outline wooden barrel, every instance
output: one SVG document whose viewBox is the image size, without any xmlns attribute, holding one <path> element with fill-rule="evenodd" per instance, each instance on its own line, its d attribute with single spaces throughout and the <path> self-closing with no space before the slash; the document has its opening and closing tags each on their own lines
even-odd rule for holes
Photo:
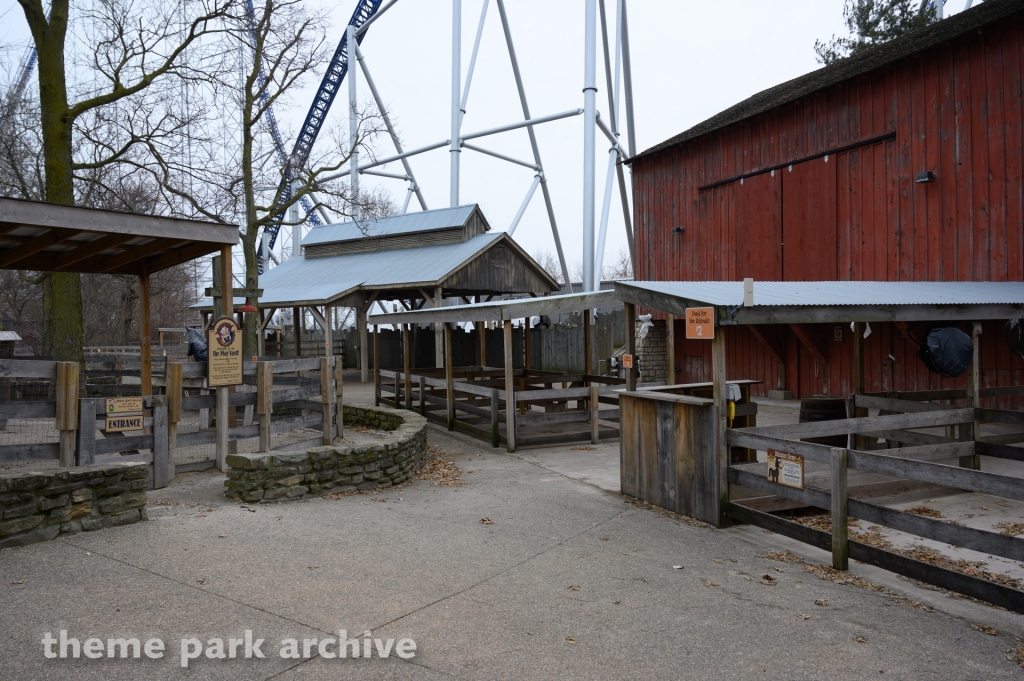
<svg viewBox="0 0 1024 681">
<path fill-rule="evenodd" d="M 846 401 L 841 397 L 822 395 L 817 395 L 810 397 L 802 398 L 799 417 L 799 423 L 806 423 L 838 420 L 847 418 L 846 407 Z M 806 438 L 802 441 L 827 445 L 834 447 L 847 447 L 848 435 L 831 436 L 814 438 Z"/>
</svg>

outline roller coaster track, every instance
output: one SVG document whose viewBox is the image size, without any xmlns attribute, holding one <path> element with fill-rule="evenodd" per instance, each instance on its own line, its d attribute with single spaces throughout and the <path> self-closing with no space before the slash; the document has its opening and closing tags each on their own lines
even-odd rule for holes
<svg viewBox="0 0 1024 681">
<path fill-rule="evenodd" d="M 329 110 L 349 69 L 349 49 L 346 30 L 339 42 L 300 130 L 291 154 L 286 156 L 277 123 L 271 107 L 267 109 L 268 122 L 280 162 L 284 170 L 278 194 L 286 201 L 290 198 L 293 171 L 300 172 L 306 163 Z M 354 25 L 357 31 L 374 16 L 383 0 L 359 0 L 348 25 Z M 273 249 L 284 216 L 282 212 L 264 230 L 259 252 L 263 253 L 263 239 L 269 239 L 267 249 Z M 255 17 L 252 0 L 246 0 L 246 7 L 249 14 L 250 30 L 255 45 Z M 322 224 L 305 198 L 301 202 L 313 225 Z M 269 98 L 264 87 L 265 77 L 260 68 L 259 80 L 261 99 Z M 361 44 L 365 32 L 358 34 L 357 42 Z M 261 258 L 259 262 L 260 273 L 263 272 L 264 263 Z"/>
</svg>

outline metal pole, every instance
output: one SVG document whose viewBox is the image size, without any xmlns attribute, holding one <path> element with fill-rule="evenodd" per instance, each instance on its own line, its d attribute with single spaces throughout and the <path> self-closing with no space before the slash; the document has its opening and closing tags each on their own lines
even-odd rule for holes
<svg viewBox="0 0 1024 681">
<path fill-rule="evenodd" d="M 608 166 L 605 187 L 595 260 L 593 290 L 600 290 L 601 272 L 603 261 L 613 188 L 617 154 L 613 147 L 609 152 Z"/>
<path fill-rule="evenodd" d="M 618 14 L 616 31 L 614 87 L 612 89 L 611 65 L 608 59 L 609 54 L 606 30 L 603 34 L 606 68 L 606 78 L 610 89 L 609 94 L 610 120 L 613 135 L 617 141 L 619 134 L 617 125 L 620 97 L 621 65 L 621 50 L 622 0 L 618 0 Z M 599 290 L 605 250 L 606 238 L 617 158 L 620 150 L 617 144 L 609 152 L 609 159 L 595 262 L 595 279 L 594 290 Z M 602 12 L 602 29 L 605 29 L 604 14 L 604 0 L 600 0 Z"/>
<path fill-rule="evenodd" d="M 478 53 L 482 38 L 482 32 L 484 28 L 486 15 L 488 10 L 489 0 L 484 0 L 477 31 L 475 38 L 474 45 L 463 91 L 460 109 L 460 123 L 466 112 L 466 108 Z"/>
<path fill-rule="evenodd" d="M 500 17 L 524 115 L 527 120 L 531 118 L 520 71 L 512 39 L 504 3 L 504 0 L 496 0 Z M 556 249 L 567 290 L 571 290 L 571 280 L 561 243 L 549 190 L 546 180 L 542 178 L 541 186 L 552 231 Z M 542 170 L 543 166 L 539 152 L 539 148 L 533 128 L 529 126 L 528 131 L 535 162 Z"/>
<path fill-rule="evenodd" d="M 357 70 L 349 67 L 348 72 L 349 114 L 349 127 L 351 154 L 350 163 L 351 170 L 350 183 L 352 195 L 350 199 L 353 206 L 353 216 L 357 221 L 361 216 L 359 200 L 359 172 L 358 133 Z M 356 45 L 355 26 L 350 24 L 347 28 L 347 43 L 350 59 L 356 51 L 352 48 Z"/>
<path fill-rule="evenodd" d="M 583 175 L 584 184 L 583 227 L 583 274 L 582 291 L 593 291 L 594 272 L 595 190 L 595 142 L 596 120 L 596 42 L 597 0 L 585 0 L 585 47 L 584 108 L 584 152 Z"/>
<path fill-rule="evenodd" d="M 299 203 L 295 202 L 289 209 L 288 214 L 288 219 L 292 224 L 292 251 L 290 257 L 296 257 L 301 255 L 301 225 L 299 221 Z M 298 182 L 292 183 L 291 191 L 293 197 L 298 187 Z"/>
<path fill-rule="evenodd" d="M 534 194 L 542 179 L 542 175 L 537 174 L 524 200 L 507 232 L 509 236 L 513 235 L 527 208 Z"/>
<path fill-rule="evenodd" d="M 400 140 L 396 132 L 369 71 L 358 43 L 355 44 L 355 53 L 365 79 L 395 147 L 400 155 L 404 153 Z M 413 180 L 410 189 L 414 191 L 416 195 L 422 210 L 426 211 L 428 208 L 410 165 L 407 159 L 403 157 L 401 160 L 406 173 Z M 408 196 L 405 204 L 408 206 Z"/>
<path fill-rule="evenodd" d="M 450 203 L 451 207 L 459 206 L 459 186 L 460 156 L 461 92 L 461 0 L 453 0 L 452 43 L 452 78 L 451 101 L 450 178 Z"/>
<path fill-rule="evenodd" d="M 621 30 L 622 48 L 623 80 L 625 93 L 626 123 L 626 128 L 628 139 L 627 149 L 630 157 L 636 156 L 636 137 L 635 133 L 633 99 L 631 64 L 629 45 L 628 18 L 626 0 L 620 0 L 622 26 Z"/>
</svg>

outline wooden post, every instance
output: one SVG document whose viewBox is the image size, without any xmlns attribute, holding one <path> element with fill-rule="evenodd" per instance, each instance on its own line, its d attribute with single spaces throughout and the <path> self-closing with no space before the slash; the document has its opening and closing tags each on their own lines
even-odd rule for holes
<svg viewBox="0 0 1024 681">
<path fill-rule="evenodd" d="M 92 465 L 95 461 L 97 406 L 98 399 L 94 398 L 83 398 L 79 400 L 79 413 L 75 459 L 75 466 L 81 466 Z"/>
<path fill-rule="evenodd" d="M 631 356 L 634 363 L 634 368 L 624 368 L 627 390 L 632 391 L 636 389 L 636 368 L 635 370 L 636 357 L 635 318 L 635 306 L 631 303 L 624 303 L 625 342 L 626 346 L 625 353 Z"/>
<path fill-rule="evenodd" d="M 271 362 L 263 361 L 257 363 L 257 395 L 256 408 L 259 418 L 260 440 L 260 452 L 268 452 L 271 448 L 271 424 L 273 409 L 273 366 Z"/>
<path fill-rule="evenodd" d="M 379 331 L 379 325 L 374 325 L 373 330 L 373 375 L 375 402 L 375 406 L 380 406 L 381 398 L 380 367 L 380 354 Z"/>
<path fill-rule="evenodd" d="M 444 343 L 444 333 L 441 322 L 434 322 L 435 348 L 435 368 L 442 368 L 444 365 L 445 356 Z M 435 288 L 433 304 L 434 309 L 443 307 L 443 288 L 439 286 Z"/>
<path fill-rule="evenodd" d="M 295 349 L 295 357 L 301 357 L 301 342 L 302 320 L 301 308 L 296 306 L 293 310 L 294 349 Z"/>
<path fill-rule="evenodd" d="M 479 356 L 478 366 L 485 367 L 487 363 L 486 344 L 486 322 L 481 321 L 476 324 L 478 330 Z"/>
<path fill-rule="evenodd" d="M 335 391 L 333 386 L 334 364 L 331 356 L 324 356 L 320 361 L 321 396 L 323 423 L 323 445 L 330 445 L 334 438 L 332 431 L 332 424 L 334 412 L 334 403 Z"/>
<path fill-rule="evenodd" d="M 595 383 L 590 385 L 590 411 L 591 433 L 591 440 L 592 444 L 598 444 L 599 440 L 599 385 Z"/>
<path fill-rule="evenodd" d="M 506 415 L 507 445 L 508 452 L 516 452 L 516 432 L 515 385 L 513 363 L 512 340 L 512 320 L 504 320 L 504 358 L 506 403 L 505 401 Z"/>
<path fill-rule="evenodd" d="M 368 359 L 369 355 L 367 325 L 367 317 L 368 304 L 357 308 L 357 330 L 359 346 L 360 370 L 360 379 L 363 384 L 369 381 L 369 364 Z"/>
<path fill-rule="evenodd" d="M 258 322 L 257 347 L 257 354 L 260 358 L 266 356 L 265 347 L 265 328 L 267 321 L 267 311 L 264 309 L 260 309 L 257 316 Z"/>
<path fill-rule="evenodd" d="M 216 387 L 216 455 L 217 467 L 222 473 L 227 471 L 226 457 L 238 446 L 232 447 L 229 443 L 229 429 L 235 422 L 234 408 L 229 408 L 229 395 L 231 391 L 228 387 Z M 229 317 L 234 317 L 233 298 L 232 257 L 232 250 L 230 246 L 223 246 L 220 258 L 220 282 L 222 315 Z"/>
<path fill-rule="evenodd" d="M 336 414 L 335 414 L 337 433 L 337 438 L 343 438 L 344 424 L 343 393 L 343 374 L 344 364 L 342 358 L 336 357 L 334 369 L 335 381 Z"/>
<path fill-rule="evenodd" d="M 139 324 L 140 342 L 141 396 L 148 396 L 153 394 L 152 387 L 151 330 L 150 297 L 150 278 L 148 272 L 142 271 L 139 275 Z M 227 269 L 230 273 L 230 264 Z"/>
<path fill-rule="evenodd" d="M 532 317 L 526 317 L 524 321 L 524 369 L 527 374 L 532 367 L 531 339 L 532 325 Z"/>
<path fill-rule="evenodd" d="M 713 398 L 715 405 L 716 426 L 715 431 L 715 450 L 718 465 L 716 469 L 717 476 L 716 485 L 718 492 L 719 506 L 718 511 L 719 527 L 727 526 L 728 522 L 725 512 L 728 501 L 728 468 L 730 461 L 730 454 L 727 439 L 728 417 L 728 398 L 726 364 L 726 343 L 724 327 L 716 326 L 712 345 Z"/>
<path fill-rule="evenodd" d="M 394 386 L 393 401 L 392 407 L 397 409 L 401 408 L 402 385 L 403 373 L 396 370 L 394 380 Z"/>
<path fill-rule="evenodd" d="M 863 323 L 855 323 L 852 334 L 853 370 L 853 392 L 855 396 L 864 394 L 864 367 L 863 344 Z M 848 448 L 863 450 L 869 448 L 868 438 L 851 433 L 848 437 Z M 867 409 L 856 407 L 854 399 L 853 409 L 848 409 L 848 418 L 854 418 L 868 415 Z"/>
<path fill-rule="evenodd" d="M 591 310 L 588 309 L 583 311 L 584 339 L 584 375 L 588 376 L 592 374 L 592 347 Z"/>
<path fill-rule="evenodd" d="M 492 389 L 490 400 L 490 411 L 492 439 L 492 446 L 496 448 L 500 446 L 500 430 L 499 426 L 500 420 L 500 401 L 498 389 Z"/>
<path fill-rule="evenodd" d="M 972 360 L 967 373 L 967 406 L 977 409 L 981 409 L 980 384 L 980 351 L 979 338 L 982 332 L 982 326 L 980 322 L 972 322 L 972 335 L 973 351 Z M 975 420 L 972 424 L 963 424 L 959 426 L 961 433 L 960 440 L 972 440 L 976 441 L 980 439 L 980 421 Z M 969 456 L 961 457 L 959 462 L 961 467 L 970 468 L 980 471 L 980 454 L 975 454 Z"/>
<path fill-rule="evenodd" d="M 412 349 L 410 343 L 410 324 L 402 324 L 402 330 L 403 352 L 403 367 L 404 397 L 405 409 L 412 411 L 412 406 L 411 378 L 410 374 L 412 353 Z"/>
<path fill-rule="evenodd" d="M 837 570 L 846 571 L 849 567 L 848 521 L 847 502 L 847 465 L 848 449 L 831 448 L 831 514 L 832 536 L 832 557 L 833 567 Z"/>
<path fill-rule="evenodd" d="M 157 396 L 152 398 L 153 402 L 153 426 L 152 430 L 153 440 L 153 477 L 154 489 L 166 488 L 170 481 L 168 440 L 169 436 L 168 409 L 166 396 Z"/>
<path fill-rule="evenodd" d="M 426 400 L 426 377 L 422 375 L 418 377 L 418 387 L 420 407 L 420 411 L 421 415 L 425 416 L 427 415 Z"/>
<path fill-rule="evenodd" d="M 166 384 L 165 393 L 167 398 L 168 416 L 168 472 L 169 480 L 173 480 L 176 474 L 175 463 L 177 428 L 181 420 L 183 388 L 183 365 L 179 362 L 167 362 L 166 367 Z"/>
<path fill-rule="evenodd" d="M 675 363 L 675 335 L 674 330 L 675 316 L 672 314 L 666 314 L 666 383 L 673 386 L 676 382 Z"/>
<path fill-rule="evenodd" d="M 448 431 L 455 429 L 455 411 L 454 382 L 452 358 L 452 324 L 446 322 L 443 327 L 444 335 L 445 357 L 446 399 Z"/>
<path fill-rule="evenodd" d="M 56 362 L 56 427 L 59 432 L 59 467 L 75 467 L 75 455 L 76 433 L 78 426 L 78 408 L 79 376 L 80 368 L 78 362 Z"/>
<path fill-rule="evenodd" d="M 325 352 L 325 356 L 334 356 L 333 341 L 333 325 L 334 307 L 325 304 L 323 316 L 324 320 Z"/>
</svg>

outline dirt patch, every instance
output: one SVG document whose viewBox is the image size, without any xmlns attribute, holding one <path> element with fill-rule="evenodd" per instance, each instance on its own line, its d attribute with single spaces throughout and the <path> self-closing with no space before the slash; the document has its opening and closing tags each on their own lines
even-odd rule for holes
<svg viewBox="0 0 1024 681">
<path fill-rule="evenodd" d="M 428 445 L 424 465 L 417 479 L 426 481 L 435 486 L 459 486 L 467 484 L 466 480 L 462 479 L 462 471 L 449 456 L 447 451 L 437 447 Z"/>
<path fill-rule="evenodd" d="M 766 551 L 758 555 L 759 557 L 780 562 L 801 563 L 805 562 L 803 559 L 788 551 Z"/>
<path fill-rule="evenodd" d="M 994 527 L 1000 530 L 1000 534 L 1008 536 L 1016 536 L 1024 534 L 1024 522 L 1018 523 L 1012 523 L 1008 521 L 997 523 Z"/>
</svg>

